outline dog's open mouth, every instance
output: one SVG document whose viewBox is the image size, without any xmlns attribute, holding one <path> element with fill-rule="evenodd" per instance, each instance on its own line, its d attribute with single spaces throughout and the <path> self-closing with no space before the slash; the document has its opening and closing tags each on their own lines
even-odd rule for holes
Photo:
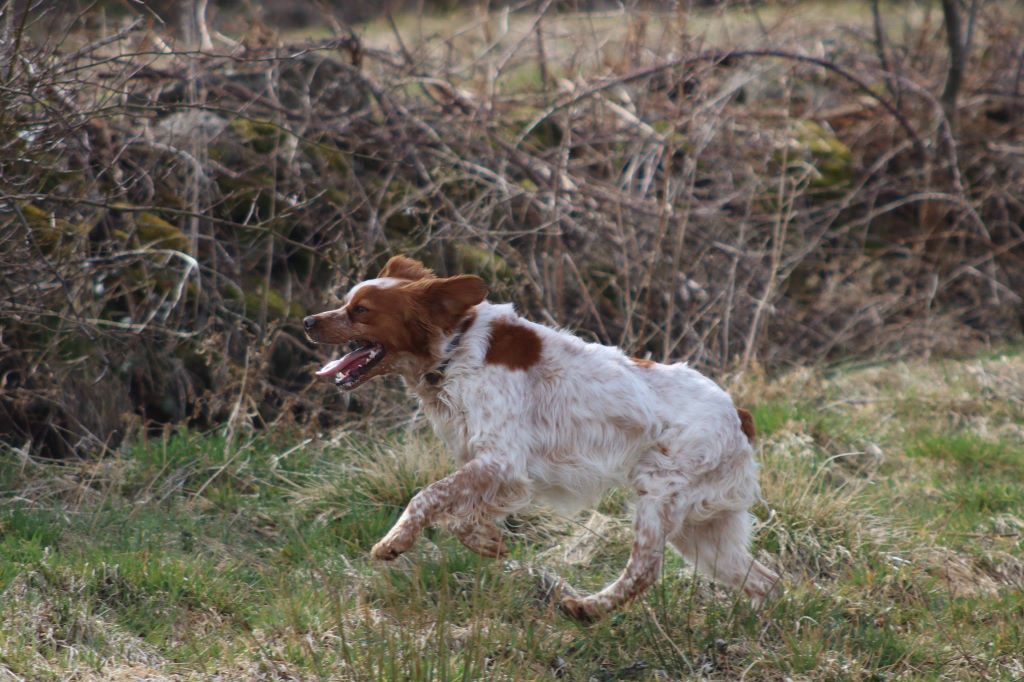
<svg viewBox="0 0 1024 682">
<path fill-rule="evenodd" d="M 385 355 L 385 347 L 381 344 L 365 340 L 357 340 L 350 344 L 350 351 L 342 357 L 331 361 L 315 373 L 319 377 L 335 377 L 335 384 L 344 389 L 350 389 L 355 387 L 371 368 L 377 365 Z"/>
</svg>

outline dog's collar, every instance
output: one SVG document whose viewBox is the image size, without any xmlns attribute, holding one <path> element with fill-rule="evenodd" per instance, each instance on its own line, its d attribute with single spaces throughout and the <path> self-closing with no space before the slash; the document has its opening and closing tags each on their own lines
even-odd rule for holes
<svg viewBox="0 0 1024 682">
<path fill-rule="evenodd" d="M 424 380 L 431 386 L 436 387 L 442 383 L 445 378 L 447 370 L 452 360 L 452 354 L 457 350 L 461 343 L 463 336 L 472 325 L 475 319 L 475 315 L 471 314 L 462 320 L 456 328 L 456 332 L 446 345 L 443 352 L 444 360 L 424 375 Z"/>
</svg>

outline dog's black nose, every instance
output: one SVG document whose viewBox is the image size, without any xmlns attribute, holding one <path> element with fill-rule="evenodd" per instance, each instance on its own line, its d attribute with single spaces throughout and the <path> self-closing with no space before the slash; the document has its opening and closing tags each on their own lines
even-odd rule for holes
<svg viewBox="0 0 1024 682">
<path fill-rule="evenodd" d="M 303 321 L 303 325 L 306 331 L 311 330 L 316 324 L 316 320 L 314 316 L 306 316 Z"/>
</svg>

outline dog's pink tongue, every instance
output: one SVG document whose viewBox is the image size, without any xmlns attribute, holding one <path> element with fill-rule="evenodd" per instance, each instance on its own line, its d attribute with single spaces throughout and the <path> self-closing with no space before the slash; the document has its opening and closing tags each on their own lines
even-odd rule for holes
<svg viewBox="0 0 1024 682">
<path fill-rule="evenodd" d="M 351 352 L 338 359 L 336 359 L 328 363 L 315 373 L 319 377 L 329 377 L 334 376 L 359 363 L 370 355 L 371 349 L 367 348 Z"/>
</svg>

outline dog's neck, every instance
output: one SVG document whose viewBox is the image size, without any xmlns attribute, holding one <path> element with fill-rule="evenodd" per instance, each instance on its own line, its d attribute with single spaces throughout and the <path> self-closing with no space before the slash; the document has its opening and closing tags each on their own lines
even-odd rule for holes
<svg viewBox="0 0 1024 682">
<path fill-rule="evenodd" d="M 467 377 L 476 376 L 485 366 L 493 322 L 497 320 L 510 320 L 518 318 L 513 304 L 493 304 L 485 301 L 476 306 L 447 334 L 436 340 L 432 355 L 416 365 L 399 370 L 409 391 L 417 397 L 428 414 L 436 407 L 438 417 L 448 418 L 459 403 L 460 386 Z"/>
<path fill-rule="evenodd" d="M 475 310 L 461 320 L 450 337 L 442 344 L 441 359 L 434 367 L 424 375 L 423 380 L 430 386 L 437 388 L 444 382 L 447 370 L 466 333 L 472 326 L 476 319 Z"/>
<path fill-rule="evenodd" d="M 467 333 L 472 329 L 477 320 L 476 310 L 471 310 L 454 328 L 451 332 L 440 339 L 436 352 L 428 364 L 417 366 L 402 374 L 408 388 L 420 399 L 424 406 L 429 408 L 431 403 L 438 403 L 440 394 L 444 389 L 452 363 L 463 348 L 463 343 Z"/>
</svg>

